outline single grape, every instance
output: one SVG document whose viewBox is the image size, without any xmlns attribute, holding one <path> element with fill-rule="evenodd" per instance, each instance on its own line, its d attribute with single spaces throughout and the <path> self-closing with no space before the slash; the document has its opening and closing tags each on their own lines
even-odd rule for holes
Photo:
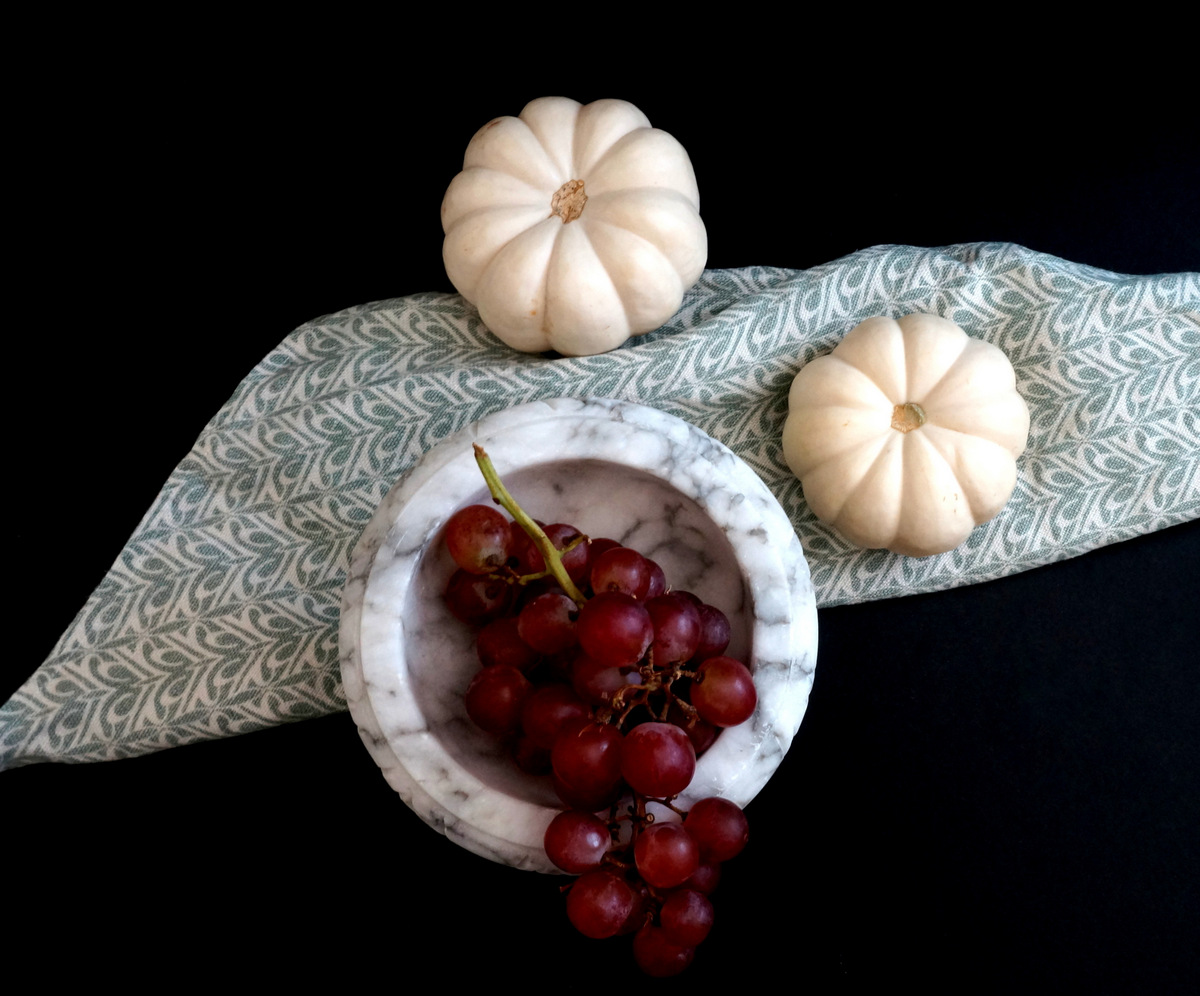
<svg viewBox="0 0 1200 996">
<path fill-rule="evenodd" d="M 694 956 L 694 947 L 676 945 L 671 942 L 662 928 L 651 925 L 646 925 L 640 929 L 633 939 L 633 952 L 635 960 L 641 970 L 651 977 L 664 978 L 676 975 L 683 971 L 692 963 Z"/>
<path fill-rule="evenodd" d="M 559 868 L 569 874 L 579 875 L 599 867 L 611 844 L 611 837 L 607 825 L 592 813 L 575 810 L 567 810 L 556 815 L 549 825 L 544 836 L 544 848 L 549 859 Z"/>
<path fill-rule="evenodd" d="M 444 601 L 451 614 L 461 621 L 470 625 L 480 626 L 505 614 L 512 605 L 514 598 L 512 586 L 506 583 L 459 569 L 451 577 L 444 595 Z"/>
<path fill-rule="evenodd" d="M 729 645 L 732 631 L 729 620 L 721 610 L 709 604 L 701 603 L 698 607 L 701 623 L 701 633 L 698 647 L 694 653 L 693 660 L 700 662 L 723 654 Z"/>
<path fill-rule="evenodd" d="M 740 853 L 748 841 L 749 833 L 748 822 L 741 808 L 729 800 L 718 797 L 709 797 L 695 802 L 685 819 L 685 827 L 698 844 L 702 860 L 712 862 L 725 862 Z"/>
<path fill-rule="evenodd" d="M 610 704 L 613 696 L 628 684 L 622 669 L 598 662 L 580 650 L 572 662 L 571 673 L 572 686 L 580 697 L 593 705 L 605 706 Z"/>
<path fill-rule="evenodd" d="M 567 720 L 562 726 L 551 749 L 551 760 L 554 773 L 566 789 L 585 798 L 606 797 L 621 785 L 620 760 L 622 736 L 616 726 L 587 720 Z"/>
<path fill-rule="evenodd" d="M 586 653 L 600 663 L 616 667 L 625 667 L 637 664 L 645 654 L 653 638 L 653 624 L 645 607 L 628 594 L 615 591 L 606 591 L 592 597 L 580 609 L 576 625 L 578 641 Z"/>
<path fill-rule="evenodd" d="M 476 674 L 465 693 L 465 705 L 468 716 L 483 730 L 494 735 L 503 736 L 516 731 L 519 725 L 522 706 L 533 686 L 520 670 L 506 665 L 497 665 L 484 668 Z"/>
<path fill-rule="evenodd" d="M 518 630 L 518 621 L 516 617 L 506 616 L 487 623 L 480 631 L 476 639 L 477 654 L 483 666 L 506 664 L 527 672 L 539 662 L 541 655 L 521 639 Z"/>
<path fill-rule="evenodd" d="M 562 552 L 578 539 L 579 541 L 574 547 L 562 555 L 561 559 L 564 567 L 573 582 L 577 584 L 583 583 L 588 576 L 590 569 L 590 546 L 584 534 L 572 525 L 561 523 L 556 523 L 546 527 L 544 531 L 556 550 Z"/>
<path fill-rule="evenodd" d="M 584 935 L 594 939 L 600 939 L 613 936 L 619 932 L 635 907 L 635 895 L 629 884 L 617 875 L 605 870 L 596 870 L 584 874 L 574 882 L 567 895 L 567 914 L 571 923 Z"/>
<path fill-rule="evenodd" d="M 735 726 L 749 719 L 753 714 L 757 701 L 757 695 L 752 676 L 745 665 L 733 658 L 723 656 L 708 659 L 698 668 L 698 675 L 690 690 L 691 703 L 705 720 L 721 727 Z"/>
<path fill-rule="evenodd" d="M 590 573 L 591 567 L 601 555 L 611 549 L 618 547 L 622 545 L 614 539 L 602 537 L 600 538 L 591 538 L 589 544 L 589 585 L 590 583 Z"/>
<path fill-rule="evenodd" d="M 689 715 L 676 701 L 672 701 L 668 708 L 667 721 L 681 728 L 687 735 L 692 744 L 698 759 L 714 743 L 719 731 L 714 725 L 697 716 Z M 680 683 L 676 683 L 676 689 Z"/>
<path fill-rule="evenodd" d="M 645 597 L 647 599 L 659 596 L 667 592 L 667 584 L 664 571 L 658 563 L 648 558 L 646 558 L 651 570 L 650 579 Z"/>
<path fill-rule="evenodd" d="M 655 665 L 662 666 L 688 660 L 697 652 L 701 634 L 701 620 L 699 610 L 686 598 L 673 592 L 648 598 L 644 603 L 653 623 L 654 635 L 650 650 Z"/>
<path fill-rule="evenodd" d="M 669 894 L 660 911 L 660 922 L 667 940 L 676 945 L 693 948 L 705 940 L 713 924 L 714 913 L 712 904 L 701 891 L 680 887 Z"/>
<path fill-rule="evenodd" d="M 551 749 L 561 729 L 567 721 L 591 719 L 591 708 L 567 685 L 555 683 L 538 687 L 525 699 L 521 715 L 521 726 L 526 735 L 537 745 L 547 750 Z"/>
<path fill-rule="evenodd" d="M 535 650 L 544 654 L 554 654 L 568 649 L 576 644 L 575 618 L 579 612 L 574 601 L 562 593 L 548 593 L 540 595 L 524 606 L 518 617 L 518 634 L 523 641 Z"/>
<path fill-rule="evenodd" d="M 680 823 L 655 823 L 639 834 L 634 846 L 634 857 L 638 872 L 649 885 L 655 888 L 670 889 L 682 884 L 695 872 L 699 864 L 699 850 L 696 843 Z"/>
<path fill-rule="evenodd" d="M 509 520 L 498 510 L 490 506 L 477 504 L 465 507 L 454 513 L 447 522 L 444 535 L 447 549 L 458 567 L 474 574 L 486 574 L 502 568 L 510 555 L 511 535 Z"/>
<path fill-rule="evenodd" d="M 686 733 L 676 725 L 662 722 L 646 722 L 635 727 L 623 738 L 621 758 L 621 771 L 625 780 L 635 792 L 654 798 L 671 798 L 684 791 L 692 779 L 696 765 L 695 751 Z"/>
<path fill-rule="evenodd" d="M 617 546 L 594 557 L 590 574 L 591 587 L 597 595 L 606 592 L 622 592 L 638 599 L 645 598 L 651 582 L 652 566 L 642 555 L 632 548 Z"/>
<path fill-rule="evenodd" d="M 721 865 L 717 862 L 711 862 L 702 860 L 696 871 L 683 883 L 683 887 L 696 890 L 707 895 L 712 893 L 719 884 L 721 876 Z"/>
<path fill-rule="evenodd" d="M 544 560 L 533 539 L 528 535 L 520 524 L 514 521 L 510 525 L 510 555 L 511 565 L 516 572 L 523 575 L 540 573 L 545 570 Z M 545 523 L 535 520 L 538 525 L 544 529 Z"/>
</svg>

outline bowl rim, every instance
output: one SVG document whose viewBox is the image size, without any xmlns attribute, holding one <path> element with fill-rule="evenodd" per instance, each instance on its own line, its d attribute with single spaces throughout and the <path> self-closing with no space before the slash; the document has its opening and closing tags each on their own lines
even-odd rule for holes
<svg viewBox="0 0 1200 996">
<path fill-rule="evenodd" d="M 725 730 L 697 766 L 697 775 L 680 804 L 717 793 L 743 806 L 755 796 L 781 761 L 802 719 L 812 682 L 816 643 L 816 611 L 808 567 L 789 518 L 756 473 L 729 449 L 693 425 L 667 413 L 629 401 L 559 398 L 517 405 L 488 415 L 432 446 L 386 494 L 355 547 L 343 597 L 339 657 L 348 704 L 366 746 L 392 788 L 423 819 L 464 847 L 506 864 L 553 872 L 540 842 L 546 825 L 560 809 L 520 799 L 491 787 L 461 763 L 428 731 L 413 695 L 406 702 L 396 691 L 407 687 L 402 606 L 407 588 L 420 569 L 422 552 L 458 506 L 443 495 L 477 493 L 481 480 L 470 443 L 482 444 L 507 477 L 562 460 L 602 460 L 645 472 L 695 501 L 729 539 L 749 600 L 749 665 L 760 693 L 759 709 L 747 723 Z M 721 485 L 693 495 L 696 486 L 663 469 L 664 455 L 684 455 L 707 468 Z M 547 460 L 529 442 L 554 433 L 558 452 Z M 705 768 L 737 773 L 717 786 L 706 781 Z M 421 500 L 432 496 L 441 505 L 437 514 L 422 512 Z M 751 524 L 750 528 L 729 529 L 730 516 Z"/>
</svg>

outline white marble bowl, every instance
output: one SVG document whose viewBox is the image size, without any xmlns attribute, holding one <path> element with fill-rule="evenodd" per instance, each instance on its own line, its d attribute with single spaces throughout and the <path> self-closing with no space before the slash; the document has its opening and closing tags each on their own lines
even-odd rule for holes
<svg viewBox="0 0 1200 996">
<path fill-rule="evenodd" d="M 701 758 L 684 802 L 719 794 L 745 806 L 762 788 L 785 754 L 804 714 L 816 659 L 816 608 L 807 564 L 788 517 L 758 476 L 727 448 L 687 422 L 645 406 L 603 399 L 557 399 L 526 404 L 486 417 L 431 449 L 386 496 L 355 549 L 343 600 L 339 653 L 346 696 L 361 736 L 392 787 L 419 816 L 460 845 L 504 864 L 551 872 L 542 847 L 543 831 L 560 806 L 548 780 L 523 774 L 493 740 L 466 718 L 462 694 L 479 665 L 472 630 L 450 617 L 440 597 L 454 568 L 440 541 L 445 520 L 461 506 L 491 500 L 474 459 L 472 443 L 483 445 L 511 493 L 532 516 L 549 522 L 570 522 L 593 537 L 610 536 L 658 560 L 671 586 L 690 590 L 727 613 L 734 629 L 729 653 L 748 662 L 760 696 L 754 717 L 725 731 Z"/>
</svg>

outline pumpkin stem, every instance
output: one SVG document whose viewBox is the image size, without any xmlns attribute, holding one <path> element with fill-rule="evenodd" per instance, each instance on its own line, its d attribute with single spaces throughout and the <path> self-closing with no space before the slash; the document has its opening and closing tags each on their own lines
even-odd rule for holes
<svg viewBox="0 0 1200 996">
<path fill-rule="evenodd" d="M 553 195 L 551 203 L 551 216 L 559 216 L 564 224 L 568 223 L 578 218 L 581 214 L 588 198 L 584 191 L 584 181 L 573 179 L 566 182 Z"/>
<path fill-rule="evenodd" d="M 926 414 L 919 404 L 911 402 L 895 405 L 893 411 L 891 427 L 902 433 L 907 433 L 922 426 L 926 421 Z"/>
</svg>

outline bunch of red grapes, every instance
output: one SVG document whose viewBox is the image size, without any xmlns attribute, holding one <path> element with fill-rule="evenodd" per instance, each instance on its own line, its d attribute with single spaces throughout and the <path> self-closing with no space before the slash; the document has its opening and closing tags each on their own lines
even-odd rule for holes
<svg viewBox="0 0 1200 996">
<path fill-rule="evenodd" d="M 448 583 L 444 602 L 458 619 L 478 628 L 476 644 L 481 666 L 465 693 L 466 712 L 481 729 L 505 741 L 522 770 L 548 776 L 566 809 L 552 820 L 543 841 L 550 861 L 575 878 L 567 890 L 567 915 L 576 928 L 593 939 L 632 933 L 634 959 L 650 976 L 670 976 L 686 968 L 714 922 L 710 895 L 720 876 L 720 865 L 740 852 L 749 837 L 743 810 L 720 797 L 702 799 L 686 813 L 672 803 L 689 786 L 699 756 L 714 742 L 720 728 L 746 722 L 755 710 L 757 692 L 745 664 L 724 654 L 731 635 L 727 616 L 688 592 L 669 590 L 662 570 L 652 560 L 610 539 L 590 539 L 569 524 L 540 525 L 510 507 L 525 526 L 484 504 L 460 509 L 446 524 L 445 543 L 458 568 Z"/>
</svg>

